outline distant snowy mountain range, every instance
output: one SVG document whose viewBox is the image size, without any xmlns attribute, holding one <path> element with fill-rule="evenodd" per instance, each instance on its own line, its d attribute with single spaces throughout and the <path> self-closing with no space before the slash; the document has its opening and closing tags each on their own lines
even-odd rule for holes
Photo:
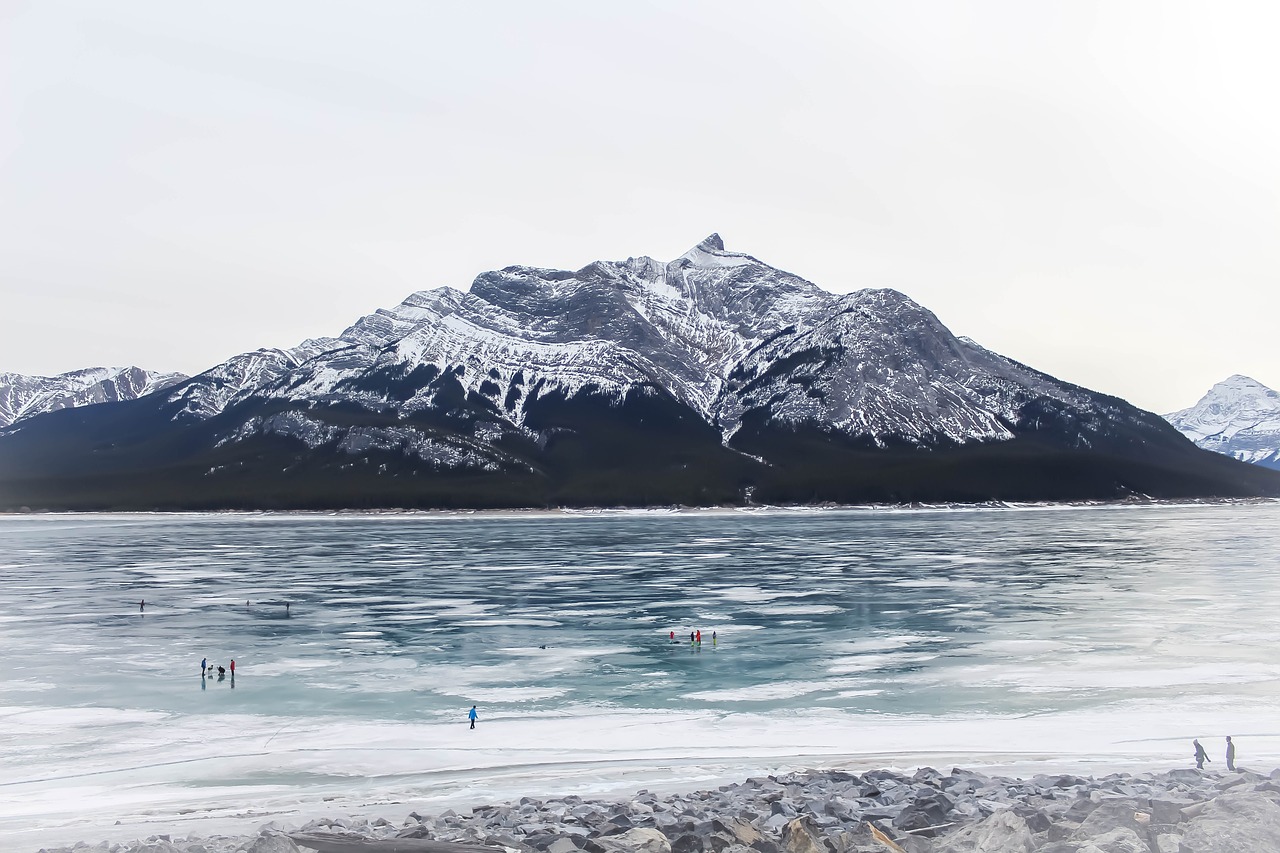
<svg viewBox="0 0 1280 853">
<path fill-rule="evenodd" d="M 478 275 L 468 292 L 445 288 L 414 293 L 397 307 L 363 317 L 336 337 L 309 340 L 291 350 L 259 349 L 139 399 L 27 417 L 0 433 L 0 503 L 53 506 L 516 506 L 520 505 L 1045 499 L 1280 493 L 1280 478 L 1197 450 L 1157 415 L 1048 376 L 950 333 L 931 312 L 896 291 L 879 289 L 836 295 L 745 254 L 730 252 L 714 234 L 672 262 L 635 257 L 566 271 L 517 266 Z"/>
<path fill-rule="evenodd" d="M 1171 423 L 1199 447 L 1227 455 L 1240 460 L 1280 470 L 1280 393 L 1246 376 L 1234 375 L 1214 385 L 1195 406 L 1164 416 Z"/>
<path fill-rule="evenodd" d="M 179 373 L 159 373 L 130 366 L 117 368 L 87 368 L 49 377 L 29 376 L 11 373 L 0 373 L 0 427 L 5 427 L 23 418 L 60 409 L 114 401 L 135 399 L 172 386 L 189 377 Z"/>
</svg>

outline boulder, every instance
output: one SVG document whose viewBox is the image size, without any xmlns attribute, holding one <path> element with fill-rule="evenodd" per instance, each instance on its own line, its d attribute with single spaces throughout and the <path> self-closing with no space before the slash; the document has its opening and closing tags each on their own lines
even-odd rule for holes
<svg viewBox="0 0 1280 853">
<path fill-rule="evenodd" d="M 577 853 L 578 847 L 570 837 L 562 836 L 550 843 L 545 849 L 547 853 Z"/>
<path fill-rule="evenodd" d="M 298 846 L 287 836 L 274 834 L 261 834 L 245 849 L 245 853 L 300 853 Z"/>
<path fill-rule="evenodd" d="M 977 823 L 964 827 L 941 838 L 935 848 L 938 853 L 1032 853 L 1035 849 L 1032 834 L 1023 818 L 1011 810 L 1006 809 L 997 812 Z"/>
<path fill-rule="evenodd" d="M 672 836 L 668 836 L 670 843 L 672 853 L 701 853 L 704 849 L 704 838 L 693 832 L 682 832 Z"/>
<path fill-rule="evenodd" d="M 1280 851 L 1280 807 L 1267 795 L 1254 792 L 1232 792 L 1223 795 L 1206 804 L 1204 810 L 1187 824 L 1183 837 L 1183 845 L 1196 853 L 1240 853 L 1244 851 Z"/>
<path fill-rule="evenodd" d="M 1104 835 L 1117 828 L 1126 828 L 1144 839 L 1147 833 L 1147 825 L 1137 819 L 1138 805 L 1134 800 L 1117 800 L 1103 801 L 1086 816 L 1074 834 L 1072 839 L 1082 844 L 1095 838 Z"/>
<path fill-rule="evenodd" d="M 594 837 L 618 835 L 628 830 L 630 825 L 624 826 L 611 821 L 602 824 L 596 827 L 596 835 Z"/>
<path fill-rule="evenodd" d="M 1173 826 L 1179 824 L 1184 818 L 1181 810 L 1191 805 L 1192 801 L 1188 799 L 1164 796 L 1149 800 L 1152 826 Z"/>
<path fill-rule="evenodd" d="M 932 842 L 928 839 L 912 835 L 901 837 L 896 841 L 905 853 L 935 853 L 935 849 Z"/>
<path fill-rule="evenodd" d="M 501 849 L 477 844 L 458 843 L 434 840 L 393 838 L 376 840 L 354 835 L 327 835 L 296 833 L 289 836 L 299 847 L 315 850 L 319 853 L 502 853 Z"/>
<path fill-rule="evenodd" d="M 918 769 L 912 778 L 912 781 L 918 784 L 923 784 L 935 787 L 941 787 L 944 777 L 940 772 L 931 767 L 923 767 Z"/>
<path fill-rule="evenodd" d="M 1042 811 L 1029 805 L 1019 805 L 1010 810 L 1025 821 L 1029 830 L 1033 834 L 1046 832 L 1052 823 L 1051 818 Z"/>
<path fill-rule="evenodd" d="M 785 853 L 828 853 L 822 839 L 821 834 L 807 815 L 802 817 L 795 818 L 785 825 L 782 831 L 782 845 Z"/>
<path fill-rule="evenodd" d="M 1094 809 L 1098 807 L 1099 803 L 1095 802 L 1089 798 L 1081 796 L 1077 798 L 1070 806 L 1063 815 L 1063 819 L 1076 823 L 1082 823 Z"/>
<path fill-rule="evenodd" d="M 670 842 L 664 834 L 656 829 L 646 828 L 634 828 L 622 834 L 596 838 L 596 842 L 612 853 L 672 853 L 672 848 Z"/>
<path fill-rule="evenodd" d="M 410 823 L 396 833 L 397 837 L 411 839 L 426 839 L 431 837 L 431 830 L 429 826 L 418 823 Z"/>
<path fill-rule="evenodd" d="M 924 836 L 932 837 L 937 834 L 937 828 L 948 822 L 948 815 L 954 805 L 953 799 L 938 791 L 924 788 L 916 797 L 893 821 L 893 825 L 900 830 Z"/>
<path fill-rule="evenodd" d="M 727 820 L 712 820 L 712 826 L 713 830 L 733 838 L 736 843 L 748 847 L 762 838 L 760 832 L 748 822 L 738 819 L 729 819 Z"/>
<path fill-rule="evenodd" d="M 1078 853 L 1151 853 L 1151 849 L 1145 840 L 1132 830 L 1126 827 L 1118 827 L 1090 839 L 1078 848 Z"/>
<path fill-rule="evenodd" d="M 1080 786 L 1084 786 L 1088 784 L 1088 780 L 1075 775 L 1064 774 L 1051 779 L 1050 786 L 1063 789 Z"/>
</svg>

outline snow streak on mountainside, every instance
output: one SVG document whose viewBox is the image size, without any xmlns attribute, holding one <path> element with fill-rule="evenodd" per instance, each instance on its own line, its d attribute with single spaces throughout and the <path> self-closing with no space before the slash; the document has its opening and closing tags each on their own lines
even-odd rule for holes
<svg viewBox="0 0 1280 853">
<path fill-rule="evenodd" d="M 1167 415 L 1166 419 L 1199 446 L 1243 461 L 1280 469 L 1280 393 L 1246 376 L 1234 375 L 1214 385 L 1195 406 Z"/>
<path fill-rule="evenodd" d="M 951 334 L 934 315 L 895 290 L 865 290 L 840 297 L 745 254 L 728 252 L 716 234 L 668 264 L 645 257 L 594 263 L 574 272 L 516 266 L 479 275 L 467 293 L 448 288 L 415 293 L 398 306 L 362 318 L 336 338 L 308 341 L 293 350 L 262 350 L 240 356 L 189 381 L 170 394 L 179 418 L 209 418 L 249 399 L 299 405 L 350 404 L 404 418 L 441 407 L 442 377 L 451 377 L 466 395 L 489 401 L 495 420 L 483 429 L 523 433 L 527 405 L 554 394 L 571 400 L 585 392 L 621 402 L 630 394 L 668 395 L 718 429 L 727 444 L 747 420 L 783 427 L 815 426 L 880 446 L 891 444 L 922 446 L 1008 440 L 1020 430 L 1041 429 L 1070 411 L 1074 445 L 1087 447 L 1110 420 L 1134 411 L 1121 403 L 1062 383 Z M 226 433 L 224 440 L 239 441 L 253 432 L 281 434 L 281 424 L 259 420 Z M 293 417 L 286 434 L 297 434 L 301 424 Z M 317 423 L 310 433 L 333 437 Z"/>
<path fill-rule="evenodd" d="M 50 377 L 30 376 L 11 373 L 0 373 L 0 428 L 36 414 L 67 408 L 119 400 L 131 400 L 172 386 L 186 379 L 184 374 L 147 371 L 133 366 L 120 368 L 88 368 Z"/>
</svg>

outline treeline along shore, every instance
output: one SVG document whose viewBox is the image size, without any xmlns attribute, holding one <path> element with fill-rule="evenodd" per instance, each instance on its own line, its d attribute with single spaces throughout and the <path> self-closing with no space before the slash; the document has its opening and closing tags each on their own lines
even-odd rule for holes
<svg viewBox="0 0 1280 853">
<path fill-rule="evenodd" d="M 1280 853 L 1280 771 L 1201 772 L 1192 768 L 1141 774 L 1118 773 L 1099 778 L 1044 774 L 1025 779 L 990 776 L 957 768 L 945 773 L 926 767 L 909 776 L 884 769 L 860 775 L 832 769 L 761 777 L 707 791 L 661 795 L 642 790 L 625 801 L 601 801 L 574 796 L 474 807 L 468 815 L 450 811 L 428 816 L 411 813 L 401 826 L 384 819 L 320 819 L 297 829 L 268 823 L 257 835 L 175 839 L 163 835 L 129 843 L 84 843 L 47 850 L 43 853 L 467 853 L 504 850 L 522 853 L 925 853 Z"/>
</svg>

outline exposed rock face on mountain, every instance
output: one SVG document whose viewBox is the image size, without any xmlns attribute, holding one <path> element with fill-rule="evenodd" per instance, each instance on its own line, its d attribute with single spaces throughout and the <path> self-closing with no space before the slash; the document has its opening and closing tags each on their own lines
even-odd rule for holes
<svg viewBox="0 0 1280 853">
<path fill-rule="evenodd" d="M 1242 461 L 1280 470 L 1280 393 L 1246 376 L 1234 375 L 1214 385 L 1195 406 L 1165 416 L 1167 420 L 1201 448 L 1228 455 Z"/>
<path fill-rule="evenodd" d="M 23 418 L 60 409 L 114 401 L 135 399 L 172 386 L 188 378 L 180 373 L 160 373 L 131 366 L 120 368 L 89 368 L 49 377 L 33 376 L 11 373 L 0 373 L 0 427 L 6 427 Z"/>
<path fill-rule="evenodd" d="M 931 312 L 893 290 L 866 290 L 839 296 L 724 246 L 714 234 L 671 263 L 642 258 L 593 263 L 574 272 L 518 267 L 480 274 L 468 293 L 446 288 L 415 293 L 398 306 L 363 317 L 337 337 L 239 356 L 173 388 L 131 403 L 24 422 L 0 436 L 0 487 L 23 504 L 203 506 L 480 506 L 608 504 L 1112 498 L 1129 495 L 1249 495 L 1280 491 L 1280 478 L 1197 450 L 1162 419 L 1128 404 L 1054 379 L 951 334 Z"/>
</svg>

